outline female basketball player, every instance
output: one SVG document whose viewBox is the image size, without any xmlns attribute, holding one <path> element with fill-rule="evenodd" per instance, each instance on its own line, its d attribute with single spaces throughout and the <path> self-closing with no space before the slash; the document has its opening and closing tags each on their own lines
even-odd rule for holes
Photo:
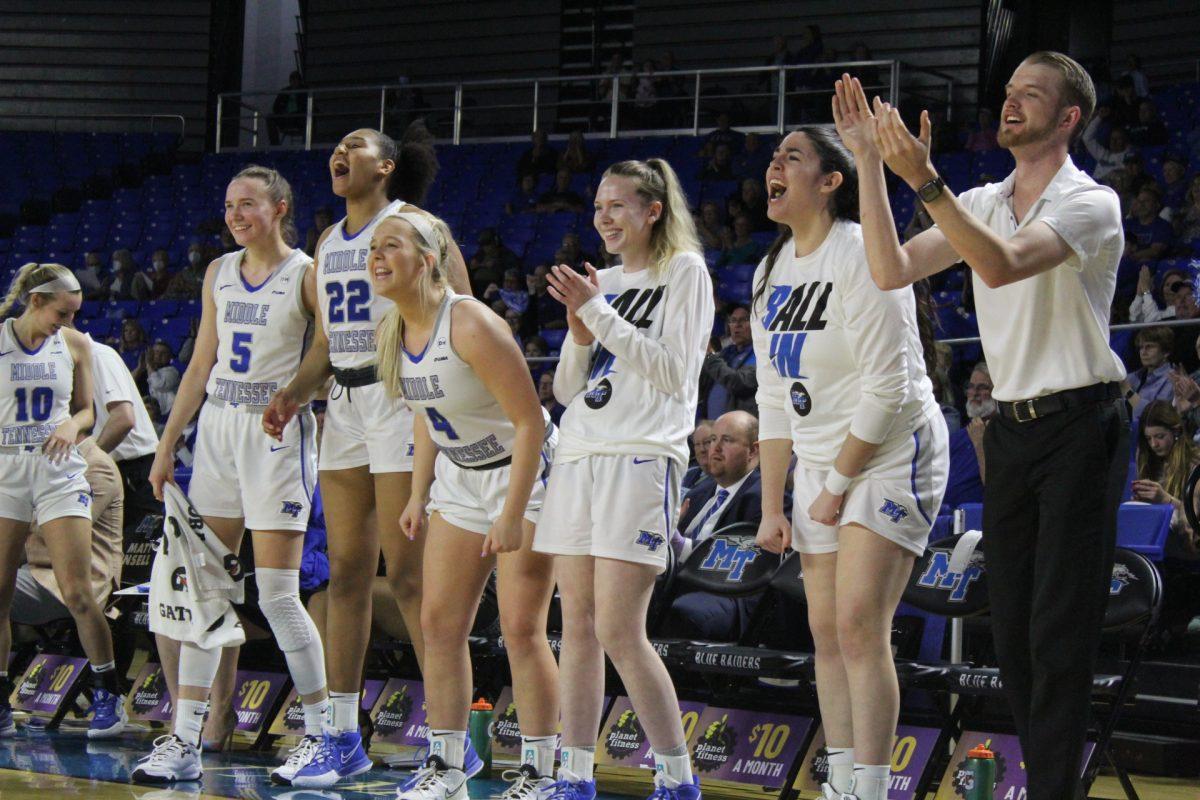
<svg viewBox="0 0 1200 800">
<path fill-rule="evenodd" d="M 830 754 L 830 777 L 825 797 L 885 800 L 900 696 L 889 642 L 892 617 L 916 557 L 922 552 L 947 483 L 948 436 L 925 369 L 914 297 L 911 289 L 883 292 L 872 282 L 857 218 L 857 175 L 850 154 L 828 127 L 806 126 L 788 135 L 776 150 L 766 175 L 769 218 L 788 227 L 760 264 L 753 282 L 752 329 L 758 366 L 763 515 L 757 542 L 771 552 L 782 553 L 789 545 L 801 553 L 810 625 L 814 637 L 819 701 Z M 783 513 L 785 477 L 791 452 L 797 456 L 792 523 Z"/>
<path fill-rule="evenodd" d="M 695 418 L 699 373 L 714 314 L 712 287 L 691 216 L 674 170 L 663 160 L 616 163 L 605 172 L 595 199 L 594 223 L 609 252 L 620 256 L 622 265 L 598 272 L 588 265 L 586 277 L 561 264 L 549 276 L 551 294 L 566 305 L 570 332 L 554 381 L 555 395 L 567 407 L 534 548 L 553 555 L 563 609 L 563 640 L 560 661 L 563 745 L 559 790 L 577 799 L 594 797 L 594 747 L 602 709 L 605 653 L 611 658 L 626 687 L 655 755 L 656 798 L 693 800 L 699 796 L 699 784 L 693 778 L 672 680 L 647 639 L 644 623 L 656 575 L 663 570 L 679 501 L 680 479 L 688 461 L 687 441 Z"/>
<path fill-rule="evenodd" d="M 285 783 L 315 754 L 328 708 L 323 651 L 319 636 L 299 597 L 299 570 L 315 475 L 315 420 L 307 408 L 288 426 L 280 447 L 260 432 L 259 417 L 277 387 L 295 376 L 317 304 L 310 257 L 294 247 L 293 196 L 287 181 L 273 169 L 251 166 L 238 173 L 226 189 L 225 224 L 242 249 L 219 258 L 208 267 L 204 282 L 201 322 L 193 352 L 151 468 L 150 481 L 160 500 L 164 482 L 174 482 L 174 447 L 186 424 L 200 411 L 189 499 L 208 525 L 231 552 L 238 553 L 244 528 L 252 530 L 259 604 L 284 654 L 305 710 L 305 736 L 286 763 L 272 773 L 273 781 Z M 206 650 L 191 642 L 176 643 L 159 635 L 165 665 L 178 667 L 170 682 L 176 699 L 174 734 L 160 738 L 151 754 L 132 772 L 133 781 L 159 783 L 200 778 L 200 738 L 210 691 L 222 657 L 222 648 Z"/>
<path fill-rule="evenodd" d="M 408 502 L 413 464 L 412 415 L 402 401 L 389 397 L 376 377 L 375 328 L 393 303 L 374 294 L 368 272 L 368 247 L 378 221 L 399 211 L 404 201 L 421 202 L 438 167 L 427 133 L 423 131 L 425 139 L 412 138 L 400 145 L 378 131 L 361 128 L 343 137 L 329 161 L 333 192 L 346 199 L 346 216 L 322 234 L 316 249 L 316 292 L 320 306 L 313 343 L 294 379 L 275 395 L 263 417 L 263 429 L 277 439 L 300 405 L 308 400 L 332 372 L 335 382 L 329 397 L 318 468 L 327 520 L 330 569 L 328 626 L 329 684 L 333 712 L 332 733 L 325 737 L 318 755 L 292 779 L 295 786 L 322 788 L 371 768 L 359 737 L 358 718 L 363 664 L 370 633 L 371 581 L 362 580 L 363 564 L 377 564 L 381 545 L 390 582 L 419 659 L 423 657 L 420 622 L 421 542 L 404 538 L 397 522 Z M 469 292 L 462 252 L 452 245 L 446 278 L 457 291 Z M 483 765 L 472 762 L 474 773 Z"/>
<path fill-rule="evenodd" d="M 375 293 L 396 303 L 378 329 L 379 373 L 389 395 L 402 396 L 415 413 L 413 491 L 400 523 L 410 539 L 426 533 L 421 613 L 425 650 L 424 671 L 430 747 L 426 765 L 401 787 L 400 797 L 409 800 L 466 799 L 464 760 L 468 711 L 473 683 L 467 640 L 485 583 L 497 566 L 501 628 L 511 668 L 522 733 L 522 766 L 504 797 L 529 800 L 553 782 L 558 720 L 557 666 L 544 631 L 553 582 L 552 558 L 531 550 L 534 527 L 541 505 L 556 432 L 538 401 L 529 370 L 507 324 L 483 304 L 448 290 L 443 279 L 451 233 L 442 221 L 408 206 L 397 215 L 385 218 L 374 231 L 369 262 Z"/>
<path fill-rule="evenodd" d="M 7 683 L 7 658 L 11 648 L 9 617 L 16 579 L 31 521 L 36 518 L 41 527 L 63 600 L 76 623 L 79 637 L 94 672 L 93 718 L 87 735 L 92 738 L 115 736 L 124 730 L 126 718 L 114 663 L 110 629 L 91 589 L 91 490 L 85 478 L 86 463 L 75 449 L 76 440 L 94 424 L 89 338 L 68 327 L 82 303 L 81 286 L 70 270 L 60 265 L 28 263 L 20 269 L 0 307 L 0 319 L 4 319 L 18 301 L 24 306 L 21 315 L 0 324 L 0 497 L 0 653 Z M 0 706 L 0 737 L 16 732 L 7 702 Z"/>
</svg>

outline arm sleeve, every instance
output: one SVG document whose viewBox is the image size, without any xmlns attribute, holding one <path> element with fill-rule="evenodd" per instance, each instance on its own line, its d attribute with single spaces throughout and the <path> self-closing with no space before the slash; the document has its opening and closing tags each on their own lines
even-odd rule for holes
<svg viewBox="0 0 1200 800">
<path fill-rule="evenodd" d="M 1067 263 L 1080 271 L 1086 264 L 1096 262 L 1102 253 L 1115 247 L 1118 252 L 1124 248 L 1124 233 L 1122 228 L 1119 202 L 1115 193 L 1106 187 L 1093 186 L 1081 189 L 1067 196 L 1039 220 L 1047 225 L 1061 237 L 1075 254 L 1075 259 L 1068 259 Z"/>
<path fill-rule="evenodd" d="M 757 389 L 756 359 L 750 359 L 740 367 L 736 368 L 731 367 L 717 354 L 706 357 L 703 369 L 708 378 L 721 385 L 735 397 L 740 398 L 753 397 Z"/>
<path fill-rule="evenodd" d="M 672 271 L 668 278 L 663 316 L 664 323 L 661 338 L 652 340 L 632 324 L 621 318 L 617 311 L 599 295 L 583 305 L 577 312 L 580 318 L 595 335 L 602 346 L 659 390 L 672 396 L 687 387 L 689 376 L 698 374 L 715 311 L 711 281 L 704 263 L 698 255 L 689 254 L 675 259 L 665 268 Z"/>
<path fill-rule="evenodd" d="M 1083 136 L 1083 141 L 1086 148 L 1093 158 L 1101 162 L 1107 160 L 1111 154 L 1098 140 L 1097 133 L 1101 121 L 1099 117 L 1094 116 L 1085 129 Z"/>
<path fill-rule="evenodd" d="M 879 445 L 886 439 L 894 420 L 907 398 L 909 379 L 909 338 L 906 334 L 905 306 L 914 302 L 911 288 L 883 291 L 878 289 L 870 279 L 864 253 L 859 256 L 861 277 L 850 282 L 849 289 L 842 297 L 851 350 L 860 375 L 860 398 L 851 422 L 850 433 L 861 441 Z"/>
<path fill-rule="evenodd" d="M 569 332 L 564 340 L 560 350 L 560 360 L 554 376 L 553 388 L 556 401 L 565 406 L 569 405 L 572 399 L 586 387 L 589 363 L 592 346 L 576 344 Z"/>
<path fill-rule="evenodd" d="M 132 383 L 132 377 L 120 356 L 108 349 L 93 346 L 94 384 L 93 393 L 98 404 L 105 406 L 115 402 L 141 402 L 140 396 L 135 397 L 130 394 L 129 388 Z"/>
<path fill-rule="evenodd" d="M 788 389 L 770 361 L 770 337 L 764 326 L 762 315 L 766 299 L 761 299 L 751 305 L 751 329 L 755 353 L 757 389 L 755 395 L 759 413 L 759 441 L 792 438 L 790 421 L 786 412 L 784 402 Z M 758 287 L 764 266 L 760 264 L 752 284 Z"/>
</svg>

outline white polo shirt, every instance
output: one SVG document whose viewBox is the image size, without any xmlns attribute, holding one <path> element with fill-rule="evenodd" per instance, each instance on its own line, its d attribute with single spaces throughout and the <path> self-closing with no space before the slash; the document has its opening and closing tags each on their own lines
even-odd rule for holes
<svg viewBox="0 0 1200 800">
<path fill-rule="evenodd" d="M 1116 382 L 1125 378 L 1125 367 L 1109 345 L 1109 321 L 1118 264 L 1123 253 L 1124 237 L 1117 194 L 1077 168 L 1069 157 L 1021 222 L 1015 218 L 1012 203 L 1015 172 L 1002 182 L 969 190 L 958 198 L 966 210 L 1006 240 L 1030 224 L 1047 223 L 1074 251 L 1066 261 L 1040 274 L 997 288 L 990 288 L 976 275 L 972 278 L 982 345 L 994 384 L 992 395 L 999 401 L 1017 401 L 1103 382 Z"/>
<path fill-rule="evenodd" d="M 159 440 L 133 378 L 120 355 L 111 347 L 92 340 L 93 392 L 95 416 L 94 434 L 98 435 L 110 416 L 107 407 L 110 402 L 131 402 L 134 416 L 134 426 L 119 445 L 111 453 L 113 460 L 119 462 L 137 458 L 155 453 Z"/>
</svg>

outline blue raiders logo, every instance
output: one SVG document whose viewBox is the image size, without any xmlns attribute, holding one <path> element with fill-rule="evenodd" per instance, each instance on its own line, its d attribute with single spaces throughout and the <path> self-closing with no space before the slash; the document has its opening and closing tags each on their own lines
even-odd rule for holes
<svg viewBox="0 0 1200 800">
<path fill-rule="evenodd" d="M 1129 569 L 1125 564 L 1114 564 L 1110 586 L 1110 596 L 1118 596 L 1130 582 L 1139 580 Z"/>
<path fill-rule="evenodd" d="M 608 379 L 606 378 L 601 380 L 591 389 L 584 396 L 585 405 L 594 410 L 604 407 L 610 401 L 612 394 L 612 386 Z"/>
<path fill-rule="evenodd" d="M 89 507 L 92 497 L 88 492 L 80 492 L 77 499 L 79 504 L 85 508 Z"/>
<path fill-rule="evenodd" d="M 643 530 L 639 530 L 638 535 L 635 541 L 635 545 L 646 547 L 650 552 L 656 552 L 659 547 L 665 542 L 665 538 L 660 534 L 655 532 Z"/>
<path fill-rule="evenodd" d="M 880 513 L 887 517 L 894 523 L 899 523 L 900 520 L 908 516 L 908 511 L 902 506 L 894 501 L 885 498 L 883 506 L 879 510 Z"/>
<path fill-rule="evenodd" d="M 298 518 L 303 510 L 303 506 L 300 502 L 294 501 L 283 501 L 280 513 L 289 515 L 293 518 Z"/>
<path fill-rule="evenodd" d="M 947 602 L 964 603 L 971 584 L 980 579 L 986 573 L 983 554 L 979 552 L 972 553 L 968 567 L 962 573 L 954 572 L 949 569 L 951 552 L 942 550 L 933 550 L 928 565 L 917 581 L 917 585 L 929 589 L 938 589 L 948 592 Z"/>
<path fill-rule="evenodd" d="M 710 571 L 725 572 L 727 581 L 737 581 L 741 579 L 747 566 L 754 562 L 760 551 L 751 547 L 743 547 L 734 542 L 724 538 L 714 538 L 712 546 L 701 565 L 700 569 Z"/>
</svg>

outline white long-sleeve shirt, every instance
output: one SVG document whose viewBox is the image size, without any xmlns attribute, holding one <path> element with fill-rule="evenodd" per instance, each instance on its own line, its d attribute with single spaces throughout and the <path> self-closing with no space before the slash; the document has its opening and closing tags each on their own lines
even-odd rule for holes
<svg viewBox="0 0 1200 800">
<path fill-rule="evenodd" d="M 660 272 L 645 270 L 627 273 L 619 266 L 599 272 L 599 294 L 580 308 L 577 315 L 597 339 L 591 346 L 576 345 L 569 335 L 564 342 L 554 382 L 555 398 L 567 407 L 562 417 L 556 460 L 573 461 L 592 454 L 668 456 L 685 465 L 688 457 L 687 440 L 694 426 L 700 373 L 714 314 L 712 283 L 701 255 L 685 252 L 672 258 Z"/>
<path fill-rule="evenodd" d="M 1136 295 L 1129 308 L 1129 322 L 1154 322 L 1175 317 L 1175 309 L 1172 305 L 1164 309 L 1159 307 L 1149 291 Z"/>
<path fill-rule="evenodd" d="M 805 257 L 796 257 L 791 240 L 785 243 L 766 281 L 766 290 L 751 309 L 751 326 L 758 365 L 760 440 L 790 438 L 799 463 L 814 470 L 830 468 L 848 433 L 878 446 L 881 454 L 910 439 L 914 430 L 940 413 L 925 368 L 918 329 L 915 299 L 911 288 L 882 292 L 871 279 L 859 224 L 837 220 L 820 248 Z M 757 292 L 766 268 L 766 258 L 759 266 L 752 284 Z"/>
<path fill-rule="evenodd" d="M 1101 122 L 1100 117 L 1094 117 L 1085 129 L 1083 140 L 1085 147 L 1097 162 L 1091 173 L 1095 180 L 1099 181 L 1115 170 L 1123 167 L 1127 158 L 1136 154 L 1136 148 L 1130 145 L 1120 152 L 1113 152 L 1103 145 L 1098 138 L 1098 128 Z"/>
</svg>

